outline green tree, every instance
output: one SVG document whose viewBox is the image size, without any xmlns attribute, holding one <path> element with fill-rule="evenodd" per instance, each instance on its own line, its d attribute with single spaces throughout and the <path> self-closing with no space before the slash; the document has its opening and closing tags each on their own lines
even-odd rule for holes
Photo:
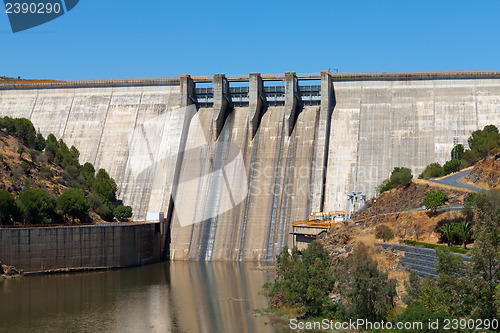
<svg viewBox="0 0 500 333">
<path fill-rule="evenodd" d="M 449 200 L 449 199 L 446 193 L 440 190 L 433 190 L 430 192 L 424 197 L 423 204 L 426 208 L 432 210 L 436 211 L 436 209 L 440 206 L 445 205 L 443 204 Z"/>
<path fill-rule="evenodd" d="M 104 169 L 99 169 L 95 177 L 95 182 L 94 180 L 92 191 L 97 194 L 101 196 L 109 202 L 116 202 L 116 194 L 117 186 L 115 182 L 108 174 Z"/>
<path fill-rule="evenodd" d="M 437 249 L 435 254 L 439 257 L 436 263 L 436 271 L 439 275 L 436 281 L 438 289 L 437 293 L 442 295 L 440 299 L 446 299 L 447 312 L 457 317 L 462 317 L 470 315 L 475 303 L 473 295 L 473 290 L 474 286 L 470 283 L 469 269 L 464 262 L 461 255 L 453 254 L 447 249 Z"/>
<path fill-rule="evenodd" d="M 468 140 L 469 149 L 465 151 L 464 155 L 464 159 L 470 164 L 474 164 L 480 159 L 487 156 L 492 149 L 500 147 L 500 135 L 496 126 L 492 125 L 487 125 L 481 130 L 474 131 Z"/>
<path fill-rule="evenodd" d="M 444 238 L 445 238 L 448 245 L 449 246 L 451 246 L 451 243 L 455 234 L 455 228 L 453 223 L 449 222 L 440 227 L 439 230 L 440 231 L 443 233 Z"/>
<path fill-rule="evenodd" d="M 422 285 L 421 280 L 417 274 L 416 272 L 412 271 L 409 276 L 409 280 L 404 282 L 406 291 L 406 295 L 404 295 L 403 300 L 407 305 L 409 305 L 419 298 L 420 294 L 420 290 Z"/>
<path fill-rule="evenodd" d="M 466 250 L 466 243 L 471 240 L 472 234 L 472 228 L 470 222 L 464 221 L 461 222 L 454 225 L 454 233 L 462 242 L 462 248 Z"/>
<path fill-rule="evenodd" d="M 49 143 L 57 150 L 59 147 L 58 141 L 55 136 L 51 133 L 52 134 L 49 134 L 46 140 L 46 144 L 48 145 Z"/>
<path fill-rule="evenodd" d="M 452 161 L 454 159 L 459 160 L 463 159 L 464 155 L 464 147 L 462 144 L 458 144 L 452 149 L 451 153 L 451 157 Z"/>
<path fill-rule="evenodd" d="M 46 145 L 45 139 L 44 138 L 42 134 L 38 133 L 36 136 L 35 145 L 35 149 L 38 151 L 42 151 L 45 149 Z"/>
<path fill-rule="evenodd" d="M 132 207 L 130 206 L 126 206 L 120 205 L 115 208 L 114 213 L 117 218 L 123 219 L 132 217 Z"/>
<path fill-rule="evenodd" d="M 296 308 L 304 312 L 306 316 L 311 317 L 325 315 L 331 311 L 333 304 L 329 301 L 328 296 L 333 287 L 333 271 L 328 262 L 328 255 L 326 251 L 319 242 L 313 241 L 308 247 L 301 256 L 295 247 L 290 255 L 286 246 L 281 253 L 277 256 L 277 266 L 276 277 L 273 283 L 269 283 L 265 285 L 270 302 L 270 306 L 276 310 L 283 307 Z"/>
<path fill-rule="evenodd" d="M 81 169 L 81 173 L 85 180 L 86 187 L 89 191 L 90 190 L 95 180 L 95 170 L 94 166 L 90 163 L 86 162 Z"/>
<path fill-rule="evenodd" d="M 459 171 L 460 170 L 461 162 L 461 161 L 457 159 L 453 159 L 451 160 L 446 162 L 443 166 L 443 167 L 445 174 L 448 174 Z"/>
<path fill-rule="evenodd" d="M 438 163 L 430 163 L 419 176 L 419 179 L 424 179 L 441 177 L 445 175 L 443 167 Z"/>
<path fill-rule="evenodd" d="M 21 145 L 18 149 L 17 152 L 21 158 L 22 155 L 25 151 L 25 147 Z"/>
<path fill-rule="evenodd" d="M 58 147 L 54 145 L 55 144 L 51 141 L 47 140 L 47 144 L 45 148 L 44 153 L 46 155 L 48 163 L 53 163 L 55 159 Z"/>
<path fill-rule="evenodd" d="M 23 191 L 19 195 L 18 200 L 22 211 L 24 222 L 28 224 L 51 223 L 51 217 L 54 213 L 55 201 L 45 190 L 41 189 L 28 189 Z"/>
<path fill-rule="evenodd" d="M 479 193 L 473 197 L 474 213 L 474 218 L 473 231 L 475 239 L 471 259 L 476 278 L 474 281 L 478 291 L 476 298 L 476 311 L 478 317 L 493 319 L 497 313 L 498 309 L 495 300 L 496 290 L 499 284 L 500 256 L 500 193 L 495 191 L 489 191 L 489 193 Z"/>
<path fill-rule="evenodd" d="M 36 132 L 34 127 L 30 120 L 23 118 L 18 118 L 14 119 L 9 117 L 4 117 L 2 120 L 1 128 L 5 128 L 9 134 L 15 136 L 20 140 L 22 144 L 30 148 L 35 148 L 36 138 Z"/>
<path fill-rule="evenodd" d="M 110 203 L 100 195 L 93 193 L 91 193 L 88 198 L 89 203 L 92 210 L 98 214 L 103 220 L 108 221 L 113 221 L 114 216 L 112 207 Z"/>
<path fill-rule="evenodd" d="M 71 219 L 71 223 L 76 218 L 82 221 L 88 218 L 89 210 L 89 205 L 86 199 L 82 190 L 80 189 L 68 188 L 70 189 L 65 190 L 61 196 L 57 200 L 57 207 L 61 210 L 63 214 Z"/>
<path fill-rule="evenodd" d="M 410 183 L 413 177 L 410 169 L 405 167 L 395 167 L 392 172 L 389 180 L 384 181 L 379 188 L 380 193 L 387 191 L 400 185 L 406 185 Z"/>
<path fill-rule="evenodd" d="M 16 204 L 14 196 L 10 193 L 2 189 L 0 192 L 0 225 L 9 225 L 13 224 L 13 220 L 18 212 L 18 208 Z"/>
<path fill-rule="evenodd" d="M 344 298 L 342 308 L 345 318 L 364 318 L 374 322 L 377 321 L 385 320 L 388 311 L 394 307 L 394 300 L 396 296 L 396 281 L 388 278 L 387 273 L 381 272 L 378 268 L 377 263 L 371 259 L 366 246 L 360 244 L 342 266 L 339 267 L 337 274 L 341 277 L 342 281 L 339 285 L 341 293 Z"/>
</svg>

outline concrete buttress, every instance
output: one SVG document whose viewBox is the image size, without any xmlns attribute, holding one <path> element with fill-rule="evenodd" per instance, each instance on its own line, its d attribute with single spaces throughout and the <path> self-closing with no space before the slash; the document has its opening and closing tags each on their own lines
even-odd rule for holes
<svg viewBox="0 0 500 333">
<path fill-rule="evenodd" d="M 229 92 L 229 84 L 224 74 L 215 74 L 213 80 L 213 96 L 214 100 L 213 104 L 214 112 L 214 117 L 212 131 L 213 129 L 213 140 L 216 141 L 224 125 L 225 119 L 227 118 L 229 107 L 229 100 L 228 96 Z"/>
<path fill-rule="evenodd" d="M 253 138 L 257 131 L 260 122 L 263 102 L 262 96 L 263 90 L 263 83 L 262 78 L 259 73 L 251 73 L 249 76 L 249 114 L 250 116 L 249 121 L 252 137 Z"/>
</svg>

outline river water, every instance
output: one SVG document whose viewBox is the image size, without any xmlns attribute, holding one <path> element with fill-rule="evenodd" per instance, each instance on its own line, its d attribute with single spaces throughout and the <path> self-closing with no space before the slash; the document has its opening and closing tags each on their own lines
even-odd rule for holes
<svg viewBox="0 0 500 333">
<path fill-rule="evenodd" d="M 273 323 L 269 317 L 255 315 L 253 310 L 267 307 L 267 300 L 262 294 L 262 285 L 273 278 L 273 273 L 259 267 L 252 263 L 204 262 L 165 262 L 146 266 L 114 270 L 50 275 L 25 276 L 19 279 L 0 281 L 0 332 L 197 332 L 282 332 L 283 323 Z"/>
</svg>

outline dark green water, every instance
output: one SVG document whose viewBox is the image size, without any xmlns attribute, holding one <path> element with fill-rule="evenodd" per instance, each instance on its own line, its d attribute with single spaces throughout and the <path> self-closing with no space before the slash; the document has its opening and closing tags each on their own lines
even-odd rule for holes
<svg viewBox="0 0 500 333">
<path fill-rule="evenodd" d="M 272 324 L 268 317 L 254 317 L 253 309 L 267 307 L 267 302 L 261 291 L 262 284 L 272 278 L 271 272 L 259 269 L 255 264 L 188 262 L 167 262 L 147 266 L 98 272 L 27 276 L 20 279 L 0 281 L 0 332 L 281 332 L 281 324 Z"/>
</svg>

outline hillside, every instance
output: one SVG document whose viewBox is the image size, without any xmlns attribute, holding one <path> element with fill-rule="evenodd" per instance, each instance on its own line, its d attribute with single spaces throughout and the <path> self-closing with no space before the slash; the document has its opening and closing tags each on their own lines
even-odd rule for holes
<svg viewBox="0 0 500 333">
<path fill-rule="evenodd" d="M 62 193 L 67 187 L 66 183 L 62 177 L 63 172 L 62 168 L 50 163 L 44 162 L 40 155 L 31 153 L 27 150 L 21 154 L 18 153 L 19 146 L 22 146 L 18 139 L 8 134 L 4 131 L 0 129 L 0 166 L 1 170 L 0 177 L 0 189 L 4 189 L 16 196 L 24 189 L 28 187 L 45 188 L 49 193 L 58 194 Z"/>
<path fill-rule="evenodd" d="M 410 184 L 392 189 L 379 195 L 375 204 L 371 199 L 355 216 L 352 220 L 337 224 L 329 230 L 326 237 L 321 241 L 330 254 L 330 260 L 334 262 L 348 258 L 358 243 L 362 243 L 369 247 L 372 257 L 384 271 L 388 272 L 389 277 L 397 280 L 397 290 L 399 295 L 404 294 L 405 287 L 403 282 L 408 280 L 409 274 L 401 265 L 403 254 L 396 251 L 384 250 L 375 244 L 383 241 L 375 237 L 377 226 L 384 225 L 390 228 L 395 236 L 388 242 L 396 244 L 402 243 L 405 239 L 436 244 L 440 242 L 441 234 L 435 229 L 446 220 L 452 220 L 464 218 L 460 210 L 444 211 L 433 215 L 422 209 L 424 196 L 433 190 L 442 190 L 448 195 L 449 199 L 445 206 L 452 206 L 463 205 L 466 197 L 470 192 L 464 189 L 452 188 L 421 180 L 413 180 Z M 400 297 L 397 302 L 402 305 Z"/>
<path fill-rule="evenodd" d="M 79 150 L 75 147 L 69 148 L 62 140 L 58 140 L 51 134 L 45 139 L 41 134 L 37 134 L 31 122 L 24 118 L 16 119 L 5 117 L 0 119 L 0 225 L 6 226 L 27 225 L 48 225 L 74 223 L 101 223 L 105 221 L 128 220 L 132 214 L 131 206 L 123 206 L 117 202 L 116 195 L 117 185 L 104 169 L 95 170 L 92 164 L 88 163 L 81 165 L 79 161 Z"/>
<path fill-rule="evenodd" d="M 474 167 L 469 175 L 465 177 L 464 182 L 469 184 L 487 189 L 500 189 L 500 153 L 497 154 L 488 156 L 488 157 L 478 162 Z"/>
</svg>

